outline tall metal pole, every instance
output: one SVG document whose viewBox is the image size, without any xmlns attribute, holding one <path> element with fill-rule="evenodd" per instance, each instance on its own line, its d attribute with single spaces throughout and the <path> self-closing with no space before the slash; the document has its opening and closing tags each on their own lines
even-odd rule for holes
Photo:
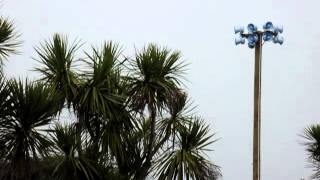
<svg viewBox="0 0 320 180">
<path fill-rule="evenodd" d="M 234 27 L 235 34 L 240 34 L 235 40 L 235 44 L 237 45 L 241 44 L 245 44 L 245 39 L 248 39 L 248 48 L 255 48 L 255 52 L 254 85 L 254 110 L 253 141 L 253 180 L 261 180 L 261 75 L 262 53 L 262 42 L 272 41 L 273 43 L 277 43 L 282 45 L 284 40 L 282 36 L 278 35 L 283 32 L 283 26 L 275 26 L 270 21 L 263 25 L 263 30 L 258 30 L 257 26 L 251 23 L 247 25 L 247 30 L 246 34 L 243 27 Z"/>
<path fill-rule="evenodd" d="M 254 80 L 254 118 L 253 139 L 253 180 L 260 180 L 261 176 L 260 155 L 260 151 L 261 123 L 261 63 L 262 57 L 261 59 L 262 51 L 262 33 L 258 33 L 258 41 L 256 42 L 255 49 L 255 59 Z"/>
</svg>

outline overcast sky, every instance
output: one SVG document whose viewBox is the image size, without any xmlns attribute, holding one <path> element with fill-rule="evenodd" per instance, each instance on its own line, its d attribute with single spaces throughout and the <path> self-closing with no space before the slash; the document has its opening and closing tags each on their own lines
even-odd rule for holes
<svg viewBox="0 0 320 180">
<path fill-rule="evenodd" d="M 30 71 L 37 63 L 30 57 L 36 57 L 33 48 L 56 32 L 68 35 L 70 39 L 80 38 L 85 44 L 84 49 L 88 50 L 89 45 L 99 45 L 106 40 L 113 40 L 123 45 L 126 53 L 132 56 L 135 48 L 140 48 L 149 42 L 153 42 L 182 51 L 184 60 L 189 63 L 187 78 L 190 82 L 186 83 L 189 94 L 198 106 L 197 110 L 210 124 L 212 131 L 220 140 L 210 147 L 215 150 L 209 153 L 210 158 L 217 164 L 221 166 L 224 180 L 251 180 L 252 168 L 253 75 L 254 51 L 244 46 L 235 46 L 233 28 L 236 24 L 246 26 L 250 21 L 261 27 L 263 23 L 270 20 L 276 24 L 283 24 L 285 43 L 281 46 L 270 43 L 266 43 L 263 48 L 262 103 L 262 178 L 268 180 L 298 180 L 302 177 L 307 177 L 312 173 L 310 169 L 306 168 L 307 164 L 304 148 L 301 144 L 302 138 L 298 136 L 308 124 L 319 122 L 320 118 L 320 57 L 320 20 L 320 0 L 243 0 L 239 1 L 223 0 L 163 0 L 159 1 L 147 0 L 106 0 L 102 1 L 92 0 L 30 0 L 26 1 L 18 0 L 2 0 L 1 14 L 13 19 L 18 29 L 22 34 L 21 39 L 25 42 L 21 48 L 22 54 L 18 56 L 12 56 L 6 64 L 6 71 L 9 76 L 20 77 L 35 77 L 35 73 Z"/>
</svg>

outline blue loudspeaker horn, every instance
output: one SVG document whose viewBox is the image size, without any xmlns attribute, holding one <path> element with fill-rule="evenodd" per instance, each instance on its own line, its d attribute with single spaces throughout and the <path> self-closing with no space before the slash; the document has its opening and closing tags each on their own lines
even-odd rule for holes
<svg viewBox="0 0 320 180">
<path fill-rule="evenodd" d="M 274 29 L 275 32 L 278 33 L 282 33 L 283 31 L 283 26 L 276 26 Z"/>
<path fill-rule="evenodd" d="M 255 43 L 251 42 L 249 42 L 248 45 L 248 47 L 252 49 L 253 48 L 255 47 Z"/>
<path fill-rule="evenodd" d="M 284 40 L 284 38 L 280 36 L 278 38 L 278 42 L 281 46 L 283 44 Z"/>
<path fill-rule="evenodd" d="M 234 31 L 236 35 L 238 33 L 242 34 L 244 32 L 244 28 L 240 26 L 238 27 L 234 27 Z"/>
<path fill-rule="evenodd" d="M 255 44 L 258 40 L 258 36 L 255 34 L 250 34 L 248 37 L 248 42 L 251 43 Z"/>
<path fill-rule="evenodd" d="M 257 31 L 257 26 L 251 23 L 249 24 L 248 24 L 247 28 L 249 33 L 253 33 Z"/>
<path fill-rule="evenodd" d="M 263 25 L 263 29 L 269 31 L 273 31 L 274 27 L 272 23 L 273 22 L 268 21 L 270 22 L 267 22 L 267 23 Z"/>
<path fill-rule="evenodd" d="M 282 45 L 284 41 L 284 38 L 280 36 L 275 36 L 273 39 L 274 44 L 275 43 L 280 43 L 278 44 Z"/>
<path fill-rule="evenodd" d="M 263 38 L 264 41 L 268 41 L 272 40 L 273 35 L 272 34 L 271 32 L 266 31 L 265 33 L 264 31 Z"/>
<path fill-rule="evenodd" d="M 243 44 L 245 43 L 245 38 L 241 37 L 236 37 L 235 42 L 236 45 Z"/>
</svg>

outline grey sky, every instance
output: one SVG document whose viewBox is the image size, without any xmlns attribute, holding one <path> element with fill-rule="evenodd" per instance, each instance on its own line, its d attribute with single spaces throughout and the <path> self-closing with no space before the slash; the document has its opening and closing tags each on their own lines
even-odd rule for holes
<svg viewBox="0 0 320 180">
<path fill-rule="evenodd" d="M 301 138 L 297 135 L 302 133 L 304 126 L 320 121 L 320 73 L 319 69 L 320 46 L 318 41 L 320 37 L 320 21 L 319 0 L 243 0 L 239 1 L 223 0 L 202 0 L 194 1 L 163 0 L 159 1 L 147 0 L 107 0 L 103 1 L 83 0 L 31 0 L 27 1 L 17 0 L 2 0 L 1 14 L 12 18 L 22 35 L 24 42 L 21 56 L 12 56 L 6 66 L 7 75 L 17 77 L 26 76 L 35 77 L 34 73 L 30 71 L 36 63 L 30 58 L 35 56 L 33 48 L 56 32 L 67 34 L 70 39 L 80 38 L 86 43 L 83 49 L 87 49 L 91 44 L 99 45 L 105 40 L 114 40 L 122 44 L 128 55 L 133 55 L 134 47 L 139 48 L 149 42 L 155 42 L 182 51 L 185 60 L 190 63 L 187 79 L 191 82 L 187 84 L 189 93 L 198 107 L 197 111 L 210 122 L 213 132 L 217 133 L 217 138 L 221 138 L 218 142 L 212 145 L 214 151 L 209 153 L 211 159 L 221 166 L 224 180 L 244 180 L 251 179 L 253 83 L 253 51 L 245 46 L 235 46 L 233 29 L 234 25 L 245 25 L 252 21 L 261 27 L 263 23 L 269 20 L 284 26 L 284 35 L 285 41 L 283 46 L 266 43 L 263 49 L 262 129 L 262 178 L 272 180 L 298 180 L 311 174 L 311 170 L 307 168 L 306 155 L 303 148 L 300 144 Z"/>
</svg>

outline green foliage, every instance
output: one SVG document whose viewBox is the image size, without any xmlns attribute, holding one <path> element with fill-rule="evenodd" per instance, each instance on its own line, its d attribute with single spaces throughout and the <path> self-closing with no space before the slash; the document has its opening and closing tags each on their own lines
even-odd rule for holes
<svg viewBox="0 0 320 180">
<path fill-rule="evenodd" d="M 189 126 L 180 126 L 178 129 L 178 139 L 175 147 L 173 147 L 173 151 L 164 152 L 160 158 L 156 167 L 159 169 L 159 179 L 167 180 L 172 179 L 176 179 L 180 180 L 187 179 L 212 180 L 216 179 L 220 176 L 219 167 L 213 164 L 204 158 L 203 153 L 208 150 L 206 147 L 215 141 L 210 141 L 210 138 L 214 135 L 209 135 L 209 127 L 204 125 L 203 121 L 196 118 L 195 121 L 190 121 Z"/>
<path fill-rule="evenodd" d="M 38 82 L 31 82 L 27 80 L 24 82 L 20 80 L 8 80 L 7 85 L 2 85 L 1 95 L 8 95 L 5 102 L 6 106 L 0 117 L 0 141 L 5 143 L 1 153 L 1 160 L 9 166 L 11 176 L 15 176 L 18 178 L 25 176 L 28 178 L 29 174 L 27 173 L 32 159 L 38 159 L 39 156 L 44 156 L 48 155 L 48 149 L 50 145 L 50 141 L 40 128 L 48 124 L 55 116 L 58 110 L 57 107 L 57 97 L 52 89 L 49 88 L 43 84 Z"/>
<path fill-rule="evenodd" d="M 59 124 L 56 124 L 53 133 L 51 134 L 51 138 L 53 142 L 54 152 L 55 156 L 51 157 L 52 161 L 55 165 L 53 173 L 54 178 L 58 180 L 62 180 L 70 178 L 75 180 L 80 179 L 94 179 L 99 176 L 93 165 L 94 163 L 90 159 L 86 158 L 84 154 L 80 154 L 77 150 L 78 145 L 79 147 L 78 135 L 81 136 L 75 126 L 67 125 L 68 126 L 63 126 Z M 82 139 L 79 143 L 85 143 L 86 141 Z M 82 144 L 79 145 L 82 146 Z"/>
<path fill-rule="evenodd" d="M 314 179 L 320 179 L 320 125 L 316 124 L 318 125 L 312 125 L 308 127 L 305 129 L 303 137 L 304 137 L 306 141 L 304 144 L 308 153 L 309 159 L 311 163 L 315 173 L 314 174 L 312 177 Z"/>
<path fill-rule="evenodd" d="M 89 71 L 85 72 L 83 79 L 83 83 L 80 87 L 80 91 L 77 97 L 76 101 L 74 105 L 78 116 L 81 120 L 88 121 L 97 114 L 110 119 L 115 113 L 116 109 L 121 107 L 124 103 L 124 99 L 121 95 L 120 79 L 119 58 L 120 53 L 118 46 L 112 43 L 113 42 L 109 42 L 104 44 L 101 51 L 94 47 L 92 56 L 87 53 L 88 58 L 85 62 L 89 65 Z M 88 125 L 88 122 L 85 123 Z"/>
<path fill-rule="evenodd" d="M 13 23 L 8 19 L 3 17 L 0 17 L 0 62 L 2 66 L 3 61 L 7 59 L 9 55 L 14 54 L 18 53 L 17 52 L 16 48 L 20 45 L 20 41 L 17 40 L 19 36 L 19 34 L 15 31 Z"/>
<path fill-rule="evenodd" d="M 79 43 L 75 42 L 69 45 L 67 38 L 63 36 L 58 34 L 54 34 L 53 39 L 45 42 L 35 49 L 40 59 L 38 61 L 42 65 L 34 69 L 42 74 L 41 80 L 51 86 L 55 89 L 62 95 L 61 103 L 63 106 L 65 99 L 70 106 L 77 92 L 77 87 L 79 84 L 78 73 L 73 70 L 74 64 L 75 59 L 74 54 L 79 47 L 80 47 Z"/>
<path fill-rule="evenodd" d="M 75 69 L 76 57 L 75 53 L 80 46 L 78 42 L 69 43 L 67 37 L 55 33 L 52 39 L 45 42 L 35 49 L 39 57 L 40 66 L 34 69 L 43 76 L 36 81 L 7 80 L 1 73 L 0 82 L 0 178 L 7 179 L 71 179 L 80 180 L 91 179 L 144 180 L 153 174 L 160 179 L 216 179 L 220 174 L 219 167 L 208 161 L 205 152 L 210 144 L 214 142 L 205 123 L 194 116 L 188 102 L 187 94 L 183 90 L 183 81 L 186 64 L 182 61 L 180 52 L 161 47 L 154 44 L 147 45 L 132 58 L 124 58 L 121 50 L 118 45 L 112 42 L 105 42 L 101 48 L 92 47 L 92 53 L 85 52 L 86 58 L 79 58 L 86 68 Z M 0 58 L 1 62 L 14 52 L 18 44 L 16 40 L 18 36 L 15 32 L 12 25 L 8 20 L 0 18 Z M 62 125 L 58 123 L 51 128 L 52 121 L 59 118 L 64 107 L 68 109 L 71 116 L 76 117 L 76 122 L 71 125 Z"/>
<path fill-rule="evenodd" d="M 154 44 L 151 44 L 148 46 L 141 50 L 143 51 L 137 53 L 135 59 L 131 61 L 131 66 L 130 70 L 133 74 L 128 77 L 130 83 L 129 84 L 129 88 L 130 104 L 133 109 L 138 111 L 140 110 L 144 110 L 145 106 L 148 104 L 155 107 L 161 108 L 165 107 L 167 102 L 167 98 L 172 91 L 176 90 L 181 83 L 181 79 L 184 72 L 185 63 L 180 62 L 180 52 L 176 51 L 171 51 L 166 48 L 162 48 Z"/>
<path fill-rule="evenodd" d="M 151 162 L 154 156 L 166 140 L 168 140 L 169 135 L 165 136 L 164 140 L 160 140 L 160 143 L 157 142 L 156 131 L 158 122 L 157 121 L 157 116 L 162 114 L 170 104 L 169 100 L 173 92 L 177 92 L 182 82 L 185 64 L 181 60 L 180 52 L 176 51 L 172 51 L 166 48 L 160 47 L 154 44 L 150 44 L 144 48 L 139 52 L 136 53 L 136 57 L 130 61 L 129 75 L 126 79 L 128 83 L 128 97 L 129 95 L 128 104 L 131 109 L 136 112 L 145 113 L 146 107 L 149 114 L 149 122 L 150 134 L 145 138 L 148 140 L 144 140 L 143 155 L 144 162 L 138 169 L 135 176 L 136 179 L 144 179 L 152 165 Z"/>
</svg>

